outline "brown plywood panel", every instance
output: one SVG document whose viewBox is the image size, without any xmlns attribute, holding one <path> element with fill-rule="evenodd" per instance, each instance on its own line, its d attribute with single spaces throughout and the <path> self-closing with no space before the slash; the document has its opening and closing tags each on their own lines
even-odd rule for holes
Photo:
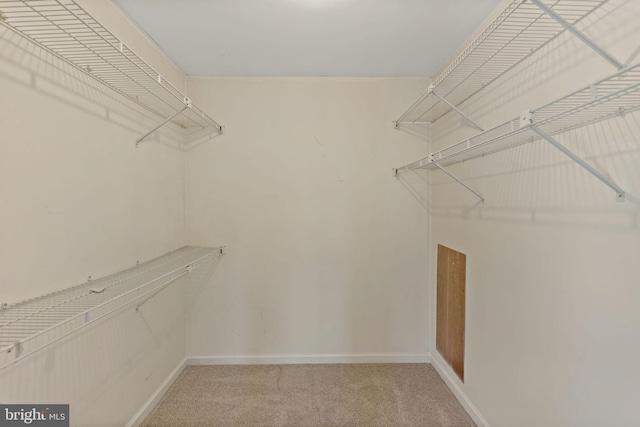
<svg viewBox="0 0 640 427">
<path fill-rule="evenodd" d="M 448 361 L 447 344 L 448 329 L 447 322 L 448 317 L 447 310 L 448 306 L 447 289 L 446 285 L 448 281 L 448 248 L 438 244 L 437 263 L 437 286 L 436 341 L 436 348 L 443 358 Z"/>
<path fill-rule="evenodd" d="M 448 309 L 449 319 L 449 331 L 448 342 L 450 362 L 454 371 L 463 381 L 464 377 L 464 361 L 465 339 L 465 315 L 466 271 L 466 255 L 459 252 L 453 251 L 449 258 L 450 273 L 449 290 L 449 305 Z"/>
<path fill-rule="evenodd" d="M 437 304 L 436 347 L 445 360 L 450 364 L 458 376 L 463 380 L 464 376 L 465 310 L 466 274 L 466 255 L 438 244 L 437 287 Z"/>
</svg>

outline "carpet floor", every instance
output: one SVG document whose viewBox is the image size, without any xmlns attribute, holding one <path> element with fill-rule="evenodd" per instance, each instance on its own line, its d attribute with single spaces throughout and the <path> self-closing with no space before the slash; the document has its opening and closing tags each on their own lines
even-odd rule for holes
<svg viewBox="0 0 640 427">
<path fill-rule="evenodd" d="M 305 427 L 388 426 L 471 427 L 476 426 L 430 364 L 329 364 L 323 365 L 202 366 L 188 366 L 143 423 L 143 427 L 178 426 L 268 427 L 285 426 Z"/>
</svg>

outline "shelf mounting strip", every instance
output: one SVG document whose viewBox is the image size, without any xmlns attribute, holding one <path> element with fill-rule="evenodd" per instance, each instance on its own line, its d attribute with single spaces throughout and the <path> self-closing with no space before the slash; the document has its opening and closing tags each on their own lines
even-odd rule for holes
<svg viewBox="0 0 640 427">
<path fill-rule="evenodd" d="M 616 192 L 616 201 L 625 202 L 625 191 L 611 179 L 560 143 L 554 136 L 558 134 L 640 109 L 640 63 L 622 70 L 595 83 L 583 88 L 534 110 L 529 110 L 515 118 L 441 150 L 433 153 L 426 157 L 393 170 L 396 177 L 407 171 L 421 168 L 442 170 L 482 200 L 483 197 L 445 169 L 446 166 L 481 157 L 537 140 L 545 140 L 598 179 Z"/>
<path fill-rule="evenodd" d="M 619 70 L 624 66 L 584 34 L 574 25 L 609 0 L 555 0 L 552 6 L 548 6 L 540 0 L 514 0 L 504 10 L 429 86 L 427 90 L 395 122 L 396 129 L 400 129 L 403 125 L 432 124 L 447 113 L 453 110 L 481 132 L 484 128 L 460 109 L 461 104 L 548 43 L 566 30 L 583 42 Z"/>
<path fill-rule="evenodd" d="M 181 135 L 182 143 L 187 144 L 208 137 L 215 137 L 222 133 L 222 126 L 200 109 L 187 97 L 73 0 L 0 0 L 0 25 L 16 33 L 48 53 L 98 82 L 110 88 L 160 119 L 160 124 L 136 140 L 137 145 L 170 121 Z"/>
</svg>

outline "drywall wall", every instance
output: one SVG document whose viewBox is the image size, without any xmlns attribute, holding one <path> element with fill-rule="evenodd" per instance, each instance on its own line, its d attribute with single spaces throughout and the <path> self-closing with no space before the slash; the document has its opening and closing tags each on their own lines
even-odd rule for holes
<svg viewBox="0 0 640 427">
<path fill-rule="evenodd" d="M 165 253 L 184 245 L 183 190 L 183 153 L 171 144 L 142 144 L 137 150 L 134 141 L 158 120 L 139 113 L 115 94 L 2 26 L 2 97 L 0 101 L 3 133 L 0 148 L 0 188 L 3 204 L 1 219 L 4 225 L 0 243 L 2 302 L 11 303 L 84 281 L 89 276 L 100 277 Z M 86 1 L 78 3 L 107 23 L 116 34 L 130 34 L 124 41 L 137 42 L 141 55 L 170 76 L 176 73 L 176 69 L 164 66 L 163 59 L 151 44 L 139 33 L 136 39 L 131 33 L 132 24 L 109 2 Z"/>
<path fill-rule="evenodd" d="M 640 417 L 640 393 L 636 385 L 640 379 L 634 368 L 640 349 L 639 279 L 640 239 L 640 117 L 637 112 L 562 134 L 557 139 L 627 190 L 627 203 L 616 203 L 614 192 L 543 141 L 453 166 L 449 170 L 485 196 L 485 204 L 440 172 L 432 172 L 430 260 L 435 266 L 435 246 L 440 243 L 467 254 L 467 295 L 465 381 L 463 385 L 443 362 L 441 367 L 491 427 L 524 426 L 636 426 Z M 487 128 L 517 116 L 525 109 L 542 105 L 617 70 L 567 34 L 511 72 L 463 108 Z M 578 26 L 623 63 L 637 53 L 640 16 L 640 5 L 637 1 L 612 0 Z M 434 151 L 476 133 L 451 114 L 434 128 Z M 402 177 L 409 182 L 427 177 L 418 172 Z M 436 279 L 435 270 L 429 273 L 433 284 Z"/>
<path fill-rule="evenodd" d="M 427 248 L 427 214 L 424 204 L 391 175 L 391 167 L 425 152 L 426 143 L 393 130 L 392 122 L 426 85 L 426 81 L 407 79 L 284 79 L 201 78 L 188 80 L 193 99 L 228 126 L 216 144 L 204 144 L 186 154 L 187 222 L 187 243 L 194 245 L 228 244 L 228 252 L 188 318 L 187 356 L 218 357 L 218 361 L 237 361 L 259 356 L 261 361 L 299 361 L 311 356 L 341 355 L 346 362 L 358 355 L 376 355 L 389 360 L 406 360 L 407 355 L 426 355 L 428 351 Z"/>
<path fill-rule="evenodd" d="M 162 385 L 173 370 L 183 361 L 185 345 L 184 336 L 185 324 L 182 310 L 185 284 L 183 279 L 157 295 L 137 311 L 134 306 L 85 328 L 67 339 L 0 371 L 0 399 L 3 403 L 30 404 L 70 404 L 70 426 L 125 426 Z"/>
<path fill-rule="evenodd" d="M 1 26 L 0 32 L 0 125 L 2 132 L 0 139 L 0 224 L 0 302 L 13 303 L 84 282 L 88 276 L 101 277 L 124 269 L 184 245 L 184 157 L 174 144 L 149 142 L 136 149 L 135 141 L 153 122 L 110 91 Z M 179 303 L 183 288 L 179 286 L 147 303 L 141 312 L 135 313 L 132 308 L 36 357 L 0 373 L 0 401 L 15 403 L 70 403 L 72 425 L 124 425 L 184 357 L 184 324 Z M 138 32 L 109 1 L 84 1 L 80 3 L 174 82 L 180 84 L 179 74 L 142 34 Z"/>
</svg>

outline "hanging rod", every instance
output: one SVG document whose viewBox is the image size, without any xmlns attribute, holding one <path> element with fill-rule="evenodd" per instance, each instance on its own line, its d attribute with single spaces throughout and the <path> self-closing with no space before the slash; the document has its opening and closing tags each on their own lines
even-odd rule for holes
<svg viewBox="0 0 640 427">
<path fill-rule="evenodd" d="M 488 155 L 540 139 L 544 139 L 551 143 L 542 133 L 554 140 L 553 145 L 562 150 L 553 136 L 607 119 L 640 110 L 640 63 L 620 71 L 572 93 L 485 131 L 394 170 L 398 174 L 420 168 L 432 169 L 457 163 Z M 625 198 L 623 190 L 600 172 L 590 167 L 575 154 L 570 155 L 567 150 L 563 152 L 607 185 L 616 191 L 616 200 L 622 202 Z M 530 125 L 535 125 L 533 130 Z"/>
<path fill-rule="evenodd" d="M 176 111 L 181 110 L 185 104 L 185 95 L 81 7 L 73 0 L 12 0 L 0 2 L 0 25 L 4 26 L 55 57 L 110 88 L 134 103 L 164 120 L 171 116 L 182 143 L 187 144 L 208 135 L 214 137 L 222 133 L 222 126 L 194 104 L 179 115 L 174 115 Z"/>
<path fill-rule="evenodd" d="M 564 32 L 568 30 L 600 54 L 608 56 L 610 61 L 619 68 L 621 64 L 576 29 L 575 25 L 609 0 L 556 0 L 552 6 L 546 6 L 538 0 L 514 0 L 487 26 L 479 36 L 475 39 L 435 78 L 430 86 L 395 122 L 396 129 L 410 129 L 409 125 L 433 123 L 450 111 L 455 110 L 477 127 L 482 128 L 461 111 L 460 105 Z M 562 10 L 562 16 L 555 11 Z"/>
<path fill-rule="evenodd" d="M 144 303 L 181 278 L 198 268 L 214 255 L 224 253 L 225 246 L 213 248 L 186 247 L 119 273 L 101 279 L 89 281 L 85 284 L 12 305 L 3 304 L 0 310 L 0 371 L 22 360 L 27 356 L 40 351 L 54 344 L 97 321 L 142 300 Z"/>
</svg>

